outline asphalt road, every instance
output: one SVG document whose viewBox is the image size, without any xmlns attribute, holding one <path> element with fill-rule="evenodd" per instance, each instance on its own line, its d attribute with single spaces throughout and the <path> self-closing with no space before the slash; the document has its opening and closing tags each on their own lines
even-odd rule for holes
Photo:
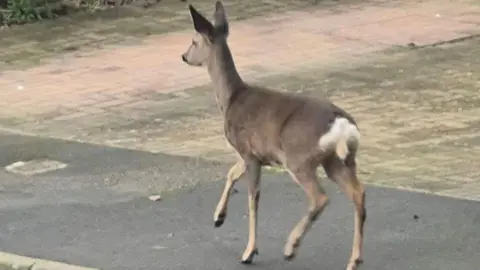
<svg viewBox="0 0 480 270">
<path fill-rule="evenodd" d="M 26 177 L 0 172 L 0 250 L 109 270 L 131 269 L 197 269 L 201 270 L 224 269 L 344 269 L 350 253 L 353 224 L 353 206 L 332 183 L 325 184 L 332 202 L 312 229 L 300 249 L 296 260 L 289 262 L 283 261 L 283 247 L 289 232 L 306 210 L 306 201 L 302 191 L 284 175 L 265 174 L 262 183 L 262 195 L 259 212 L 258 246 L 260 254 L 250 267 L 238 263 L 247 241 L 247 197 L 244 182 L 237 185 L 239 192 L 232 197 L 226 222 L 221 228 L 214 229 L 212 215 L 223 184 L 220 180 L 227 169 L 225 165 L 199 160 L 52 140 L 6 135 L 0 135 L 0 165 L 4 166 L 21 158 L 48 157 L 70 164 L 66 169 L 37 176 Z M 477 270 L 480 263 L 480 203 L 368 186 L 367 191 L 368 217 L 365 230 L 364 264 L 360 269 L 404 270 L 408 269 L 431 270 Z M 163 201 L 155 202 L 149 201 L 146 196 L 158 190 L 186 186 L 179 190 L 164 193 Z"/>
</svg>

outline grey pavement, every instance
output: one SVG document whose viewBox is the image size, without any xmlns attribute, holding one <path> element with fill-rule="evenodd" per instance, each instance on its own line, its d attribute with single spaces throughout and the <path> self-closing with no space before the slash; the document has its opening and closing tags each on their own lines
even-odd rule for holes
<svg viewBox="0 0 480 270">
<path fill-rule="evenodd" d="M 247 198 L 244 182 L 237 185 L 239 192 L 232 197 L 226 222 L 221 228 L 214 229 L 212 219 L 212 212 L 219 196 L 227 166 L 209 161 L 54 140 L 12 135 L 0 135 L 0 164 L 4 166 L 19 159 L 45 157 L 68 163 L 68 167 L 63 170 L 27 177 L 4 172 L 0 172 L 0 250 L 25 255 L 104 269 L 199 269 L 203 270 L 222 269 L 344 269 L 350 253 L 353 224 L 353 206 L 330 181 L 324 184 L 332 200 L 330 205 L 309 233 L 294 262 L 284 262 L 282 252 L 287 235 L 306 210 L 306 201 L 301 189 L 284 174 L 265 173 L 262 184 L 262 196 L 259 212 L 259 255 L 251 267 L 237 263 L 247 242 Z M 480 263 L 478 252 L 480 245 L 480 203 L 431 195 L 367 186 L 368 217 L 365 232 L 364 264 L 361 269 L 477 270 Z M 163 199 L 157 202 L 148 201 L 147 195 L 162 191 Z M 182 186 L 187 186 L 173 191 L 167 190 Z"/>
</svg>

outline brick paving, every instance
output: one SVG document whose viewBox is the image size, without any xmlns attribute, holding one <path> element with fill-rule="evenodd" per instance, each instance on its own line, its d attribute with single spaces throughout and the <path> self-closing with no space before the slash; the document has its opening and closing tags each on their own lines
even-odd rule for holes
<svg viewBox="0 0 480 270">
<path fill-rule="evenodd" d="M 460 75 L 441 69 L 427 72 L 428 65 L 434 67 L 439 63 L 410 63 L 398 68 L 399 62 L 378 63 L 385 71 L 389 64 L 398 69 L 383 73 L 377 68 L 380 78 L 372 78 L 373 71 L 348 71 L 338 78 L 326 79 L 323 73 L 329 70 L 341 70 L 378 57 L 375 53 L 413 43 L 417 46 L 431 45 L 480 33 L 480 6 L 470 1 L 439 1 L 406 1 L 380 5 L 366 3 L 326 9 L 314 9 L 288 12 L 265 18 L 260 17 L 231 24 L 230 44 L 241 73 L 247 80 L 260 80 L 266 84 L 287 91 L 299 89 L 303 92 L 316 90 L 315 95 L 326 95 L 353 113 L 360 121 L 364 135 L 364 153 L 361 159 L 365 179 L 372 183 L 413 189 L 453 196 L 480 199 L 480 186 L 473 181 L 479 174 L 471 168 L 479 168 L 480 162 L 473 153 L 479 149 L 474 142 L 480 134 L 477 117 L 480 113 L 477 102 L 480 90 L 476 76 L 464 66 Z M 230 161 L 232 157 L 222 138 L 220 121 L 208 86 L 209 80 L 204 69 L 188 67 L 180 61 L 180 55 L 190 42 L 192 29 L 147 39 L 141 46 L 127 47 L 101 50 L 83 58 L 67 58 L 24 71 L 8 71 L 0 75 L 0 123 L 3 129 L 40 135 L 142 150 Z M 404 91 L 408 85 L 421 84 L 416 91 Z M 436 71 L 443 82 L 434 87 L 430 85 L 438 81 Z M 443 111 L 439 112 L 446 100 L 456 103 L 444 105 Z M 393 89 L 382 93 L 377 87 Z M 409 69 L 410 76 L 398 74 Z M 380 80 L 380 85 L 364 82 Z M 400 79 L 390 78 L 395 72 Z M 459 79 L 463 80 L 463 85 L 456 85 Z M 463 146 L 453 146 L 457 141 Z"/>
<path fill-rule="evenodd" d="M 252 79 L 295 70 L 307 66 L 327 66 L 343 60 L 396 46 L 404 46 L 412 42 L 419 46 L 479 33 L 480 5 L 473 5 L 468 1 L 442 1 L 408 1 L 401 4 L 374 6 L 370 3 L 345 6 L 335 9 L 324 9 L 292 12 L 265 18 L 261 17 L 232 24 L 230 43 L 235 53 L 235 58 L 243 75 Z M 188 45 L 192 31 L 188 30 L 148 39 L 142 46 L 136 46 L 101 50 L 88 57 L 58 60 L 50 64 L 39 66 L 26 71 L 6 71 L 0 77 L 0 87 L 2 91 L 0 101 L 0 115 L 6 118 L 16 117 L 24 119 L 49 120 L 51 115 L 65 119 L 101 114 L 108 108 L 133 103 L 140 105 L 144 102 L 141 95 L 150 92 L 169 93 L 208 83 L 208 78 L 204 70 L 191 68 L 181 63 L 179 56 Z"/>
</svg>

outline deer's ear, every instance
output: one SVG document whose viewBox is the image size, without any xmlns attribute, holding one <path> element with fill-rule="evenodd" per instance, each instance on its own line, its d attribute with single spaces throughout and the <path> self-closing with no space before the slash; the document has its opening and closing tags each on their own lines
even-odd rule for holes
<svg viewBox="0 0 480 270">
<path fill-rule="evenodd" d="M 227 18 L 225 10 L 220 0 L 217 0 L 216 2 L 214 16 L 213 15 L 214 21 L 215 32 L 222 35 L 227 36 L 228 36 L 229 31 L 229 27 Z"/>
<path fill-rule="evenodd" d="M 213 32 L 214 29 L 212 24 L 202 15 L 190 4 L 189 7 L 190 13 L 193 21 L 194 29 L 199 33 L 204 34 L 211 38 L 213 37 Z"/>
</svg>

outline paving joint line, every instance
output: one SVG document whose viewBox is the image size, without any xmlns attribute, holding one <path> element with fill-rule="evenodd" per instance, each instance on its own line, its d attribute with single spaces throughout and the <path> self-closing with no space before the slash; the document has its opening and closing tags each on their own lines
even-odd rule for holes
<svg viewBox="0 0 480 270">
<path fill-rule="evenodd" d="M 401 48 L 413 50 L 420 49 L 429 48 L 433 48 L 438 46 L 450 44 L 454 44 L 474 39 L 480 37 L 480 33 L 478 34 L 473 34 L 460 37 L 452 39 L 446 40 L 441 41 L 429 44 L 423 45 L 418 46 L 413 43 L 413 46 L 408 46 L 400 45 Z"/>
<path fill-rule="evenodd" d="M 480 202 L 480 199 L 473 198 L 469 197 L 463 197 L 457 196 L 453 194 L 449 194 L 442 192 L 438 192 L 430 191 L 422 189 L 413 188 L 397 185 L 391 185 L 378 183 L 370 182 L 366 182 L 365 185 L 368 186 L 378 187 L 386 189 L 400 190 L 405 191 L 417 193 L 421 194 L 432 195 L 439 197 L 444 197 L 457 200 L 461 200 L 466 201 L 464 200 L 475 202 Z"/>
</svg>

